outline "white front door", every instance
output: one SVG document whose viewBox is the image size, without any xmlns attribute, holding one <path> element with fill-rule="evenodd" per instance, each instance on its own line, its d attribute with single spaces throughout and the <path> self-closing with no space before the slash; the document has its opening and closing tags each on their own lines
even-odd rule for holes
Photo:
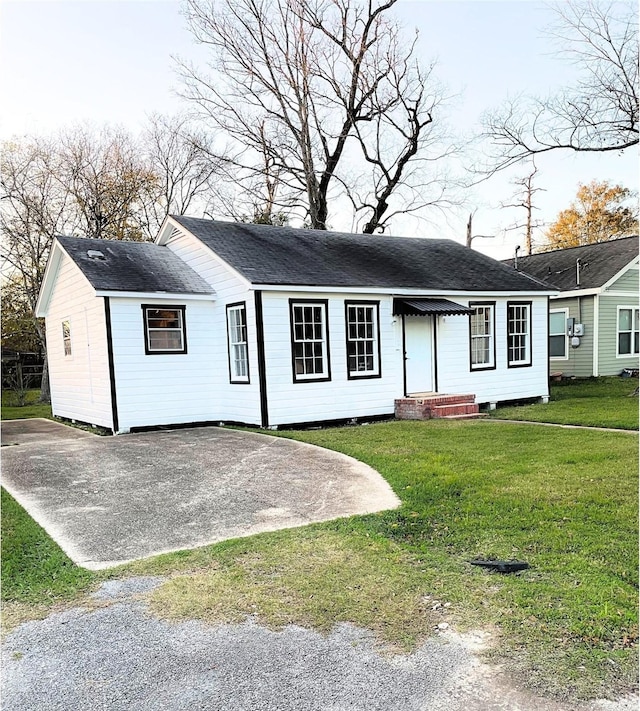
<svg viewBox="0 0 640 711">
<path fill-rule="evenodd" d="M 405 350 L 405 366 L 406 388 L 407 394 L 429 392 L 433 391 L 433 335 L 432 331 L 433 325 L 431 316 L 404 316 Z"/>
</svg>

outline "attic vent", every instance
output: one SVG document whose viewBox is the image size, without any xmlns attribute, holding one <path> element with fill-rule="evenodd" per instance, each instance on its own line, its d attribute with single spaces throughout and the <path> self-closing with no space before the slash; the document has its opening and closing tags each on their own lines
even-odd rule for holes
<svg viewBox="0 0 640 711">
<path fill-rule="evenodd" d="M 105 260 L 106 258 L 102 251 L 96 250 L 88 250 L 87 252 L 87 256 L 91 259 L 100 260 Z"/>
</svg>

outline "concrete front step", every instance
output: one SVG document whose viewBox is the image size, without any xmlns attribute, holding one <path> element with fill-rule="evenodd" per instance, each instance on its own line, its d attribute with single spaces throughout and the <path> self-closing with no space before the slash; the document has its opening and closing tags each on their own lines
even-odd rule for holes
<svg viewBox="0 0 640 711">
<path fill-rule="evenodd" d="M 435 418 L 450 418 L 475 416 L 479 415 L 479 407 L 475 402 L 475 394 L 452 394 L 424 393 L 395 400 L 395 418 L 403 420 L 425 420 Z"/>
</svg>

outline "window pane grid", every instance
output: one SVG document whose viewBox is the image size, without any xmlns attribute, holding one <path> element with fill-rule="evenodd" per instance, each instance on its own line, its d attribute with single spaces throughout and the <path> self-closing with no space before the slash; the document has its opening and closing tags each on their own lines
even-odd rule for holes
<svg viewBox="0 0 640 711">
<path fill-rule="evenodd" d="M 377 357 L 377 346 L 376 342 L 377 328 L 376 307 L 372 305 L 347 305 L 347 365 L 349 374 L 377 374 L 378 370 Z"/>
<path fill-rule="evenodd" d="M 294 369 L 296 376 L 311 376 L 318 375 L 322 376 L 326 374 L 325 355 L 325 338 L 324 305 L 294 305 L 292 310 L 293 316 L 293 347 Z"/>
<path fill-rule="evenodd" d="M 508 320 L 507 324 L 508 342 L 508 365 L 521 364 L 526 365 L 530 363 L 529 321 L 530 317 L 530 308 L 528 304 L 520 305 L 508 305 Z"/>
<path fill-rule="evenodd" d="M 245 304 L 227 308 L 228 335 L 231 375 L 231 380 L 241 380 L 246 381 L 249 377 L 248 354 L 247 336 L 246 313 Z"/>
<path fill-rule="evenodd" d="M 473 311 L 470 317 L 471 345 L 471 363 L 472 367 L 484 366 L 493 367 L 493 305 L 485 305 L 483 306 L 472 306 Z"/>
</svg>

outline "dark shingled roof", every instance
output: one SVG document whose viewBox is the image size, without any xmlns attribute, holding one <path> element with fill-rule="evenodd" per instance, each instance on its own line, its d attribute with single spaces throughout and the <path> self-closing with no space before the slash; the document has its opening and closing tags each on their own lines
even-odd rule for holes
<svg viewBox="0 0 640 711">
<path fill-rule="evenodd" d="M 536 291 L 553 289 L 491 258 L 450 240 L 412 238 L 342 233 L 251 224 L 222 222 L 174 215 L 176 221 L 205 244 L 253 284 L 272 285 L 381 288 L 392 290 L 401 288 L 446 291 Z"/>
<path fill-rule="evenodd" d="M 579 289 L 589 289 L 601 287 L 638 256 L 639 244 L 639 236 L 634 236 L 615 240 L 578 247 L 568 248 L 518 258 L 518 269 L 537 278 L 552 284 L 562 291 L 569 291 Z M 576 262 L 580 259 L 580 286 L 576 282 Z M 504 261 L 512 267 L 514 259 Z"/>
<path fill-rule="evenodd" d="M 150 243 L 69 237 L 57 237 L 58 241 L 82 272 L 95 290 L 118 291 L 199 294 L 214 294 L 212 287 L 174 253 L 169 248 Z M 93 258 L 88 255 L 89 250 L 103 253 L 105 259 Z"/>
</svg>

